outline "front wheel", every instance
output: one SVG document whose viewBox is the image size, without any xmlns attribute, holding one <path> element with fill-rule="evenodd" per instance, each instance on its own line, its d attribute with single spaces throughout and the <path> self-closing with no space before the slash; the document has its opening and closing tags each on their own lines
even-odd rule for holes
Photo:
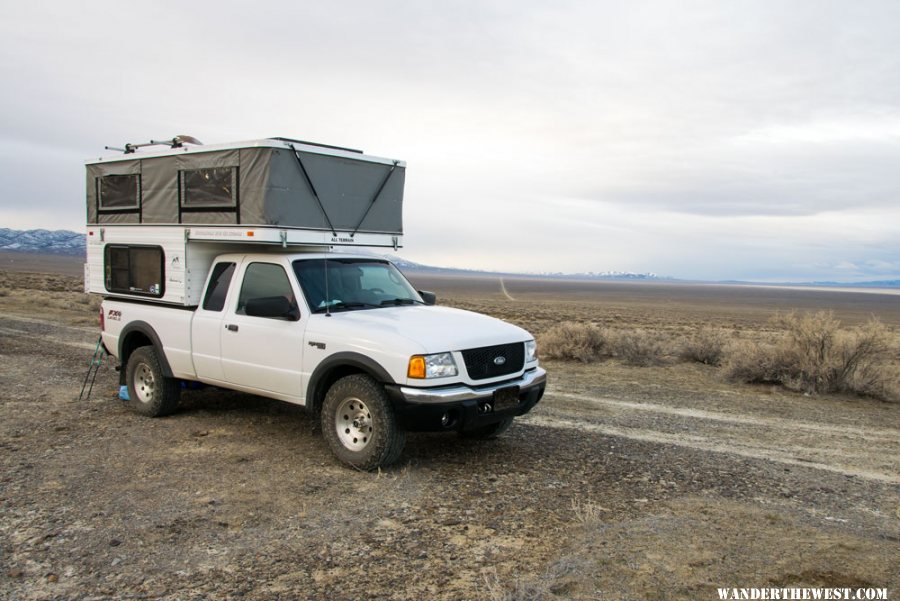
<svg viewBox="0 0 900 601">
<path fill-rule="evenodd" d="M 356 374 L 342 378 L 333 384 L 326 395 L 321 414 L 323 433 L 333 453 L 342 461 L 358 469 L 368 471 L 391 464 L 399 458 L 406 441 L 406 432 L 399 427 L 390 402 L 382 386 L 366 375 Z"/>
<path fill-rule="evenodd" d="M 151 346 L 145 346 L 137 349 L 130 355 L 126 368 L 126 382 L 128 387 L 129 399 L 128 404 L 136 412 L 151 417 L 158 417 L 170 414 L 177 408 L 180 396 L 180 387 L 178 381 L 173 378 L 169 378 L 164 375 L 156 349 Z"/>
</svg>

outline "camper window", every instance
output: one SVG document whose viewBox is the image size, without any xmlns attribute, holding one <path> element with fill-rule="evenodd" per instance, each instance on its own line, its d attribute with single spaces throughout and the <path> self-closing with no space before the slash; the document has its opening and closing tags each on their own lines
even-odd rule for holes
<svg viewBox="0 0 900 601">
<path fill-rule="evenodd" d="M 99 178 L 99 211 L 107 211 L 136 210 L 140 208 L 140 177 L 137 173 L 132 175 L 110 175 Z"/>
<path fill-rule="evenodd" d="M 163 278 L 164 253 L 160 246 L 107 245 L 105 251 L 105 265 L 106 287 L 109 292 L 133 294 L 147 296 L 162 297 L 164 293 Z"/>
<path fill-rule="evenodd" d="M 237 181 L 237 167 L 223 167 L 181 171 L 181 206 L 185 209 L 230 208 L 236 207 L 237 201 L 236 187 Z"/>
</svg>

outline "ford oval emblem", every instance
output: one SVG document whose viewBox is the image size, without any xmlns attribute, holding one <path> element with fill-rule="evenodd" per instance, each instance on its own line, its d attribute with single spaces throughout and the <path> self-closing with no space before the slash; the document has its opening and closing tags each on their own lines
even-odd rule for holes
<svg viewBox="0 0 900 601">
<path fill-rule="evenodd" d="M 503 356 L 498 356 L 493 359 L 493 363 L 498 366 L 503 366 L 506 362 L 506 358 Z"/>
</svg>

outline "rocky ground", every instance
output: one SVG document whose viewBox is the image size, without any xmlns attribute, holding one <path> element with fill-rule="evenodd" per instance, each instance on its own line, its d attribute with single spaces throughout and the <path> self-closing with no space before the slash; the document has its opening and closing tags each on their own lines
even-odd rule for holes
<svg viewBox="0 0 900 601">
<path fill-rule="evenodd" d="M 146 419 L 129 412 L 116 398 L 117 374 L 104 362 L 89 400 L 76 400 L 97 338 L 91 301 L 81 301 L 76 284 L 62 277 L 51 283 L 6 274 L 0 308 L 0 599 L 717 599 L 715 587 L 807 586 L 888 588 L 892 599 L 900 590 L 900 405 L 840 396 L 807 397 L 774 389 L 724 385 L 710 367 L 682 364 L 637 369 L 610 361 L 594 365 L 546 364 L 552 383 L 545 400 L 497 441 L 473 442 L 442 435 L 412 434 L 399 464 L 376 474 L 358 473 L 335 462 L 310 415 L 284 403 L 212 389 L 184 393 L 181 411 L 165 419 Z"/>
</svg>

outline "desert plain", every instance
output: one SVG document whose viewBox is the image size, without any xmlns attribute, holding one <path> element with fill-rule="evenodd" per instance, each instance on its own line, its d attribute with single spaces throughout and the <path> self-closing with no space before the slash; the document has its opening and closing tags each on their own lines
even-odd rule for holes
<svg viewBox="0 0 900 601">
<path fill-rule="evenodd" d="M 674 352 L 640 367 L 614 357 L 588 362 L 543 359 L 550 385 L 542 402 L 497 440 L 471 441 L 444 434 L 411 434 L 399 463 L 375 473 L 358 473 L 338 463 L 328 451 L 315 417 L 290 404 L 212 388 L 185 392 L 177 414 L 153 420 L 131 413 L 117 398 L 118 378 L 112 362 L 102 359 L 90 398 L 77 400 L 96 345 L 98 300 L 82 293 L 79 260 L 6 253 L 0 260 L 0 596 L 12 600 L 67 599 L 486 599 L 717 599 L 717 587 L 842 587 L 887 589 L 891 599 L 900 594 L 900 403 L 851 394 L 806 394 L 775 386 L 728 381 L 721 367 L 682 360 Z M 527 279 L 410 274 L 417 287 L 437 292 L 440 304 L 487 313 L 523 326 L 539 337 L 564 321 L 648 333 L 671 348 L 700 328 L 713 328 L 734 339 L 755 340 L 778 334 L 771 318 L 778 312 L 828 310 L 849 328 L 876 317 L 896 340 L 900 332 L 900 296 L 889 292 L 645 282 L 555 282 Z M 896 346 L 887 363 L 898 365 Z"/>
</svg>

